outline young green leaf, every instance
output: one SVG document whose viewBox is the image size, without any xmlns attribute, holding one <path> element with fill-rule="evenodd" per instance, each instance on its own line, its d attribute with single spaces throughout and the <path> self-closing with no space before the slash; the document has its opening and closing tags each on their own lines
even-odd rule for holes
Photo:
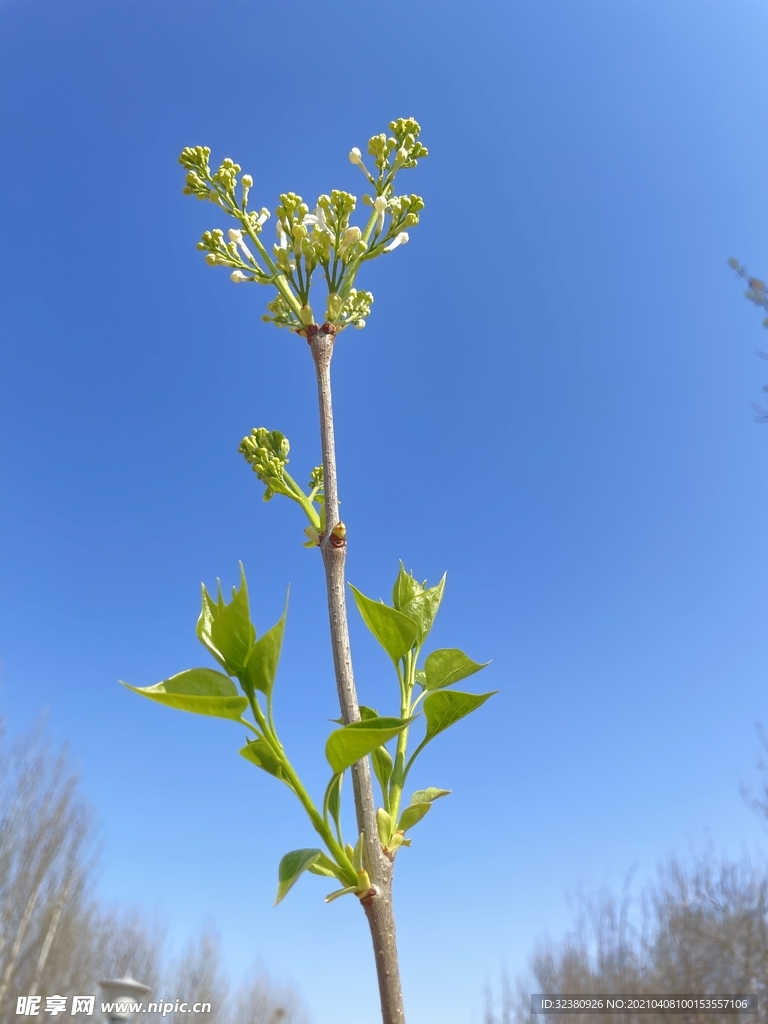
<svg viewBox="0 0 768 1024">
<path fill-rule="evenodd" d="M 340 813 L 340 797 L 343 778 L 343 772 L 334 775 L 330 782 L 326 791 L 325 802 L 325 807 L 330 815 L 336 826 L 337 835 L 341 836 Z"/>
<path fill-rule="evenodd" d="M 431 629 L 442 599 L 446 577 L 445 573 L 440 582 L 435 586 L 415 595 L 409 602 L 402 607 L 402 612 L 417 623 L 419 631 L 419 643 L 423 643 Z"/>
<path fill-rule="evenodd" d="M 275 906 L 280 902 L 295 883 L 303 872 L 318 861 L 322 854 L 322 850 L 316 849 L 302 849 L 288 852 L 280 861 L 278 873 L 278 888 Z"/>
<path fill-rule="evenodd" d="M 214 620 L 218 612 L 218 606 L 210 597 L 204 584 L 202 584 L 202 609 L 196 625 L 196 633 L 199 639 L 216 659 L 223 668 L 227 668 L 225 658 L 213 642 L 211 634 Z"/>
<path fill-rule="evenodd" d="M 403 810 L 397 825 L 397 830 L 405 832 L 419 822 L 428 812 L 431 808 L 431 802 L 421 802 L 419 803 L 411 803 L 411 805 Z"/>
<path fill-rule="evenodd" d="M 261 769 L 284 782 L 293 790 L 293 787 L 287 778 L 282 764 L 272 748 L 264 738 L 260 737 L 247 743 L 239 752 L 244 758 Z"/>
<path fill-rule="evenodd" d="M 381 844 L 385 847 L 389 845 L 394 830 L 392 820 L 390 814 L 383 808 L 378 808 L 376 815 L 379 837 Z"/>
<path fill-rule="evenodd" d="M 311 873 L 326 877 L 333 877 L 345 882 L 345 879 L 342 870 L 338 865 L 325 854 L 321 853 L 317 860 L 307 866 L 307 870 Z"/>
<path fill-rule="evenodd" d="M 402 611 L 406 604 L 419 594 L 423 593 L 424 588 L 417 582 L 411 573 L 407 573 L 401 560 L 397 578 L 393 587 L 393 605 L 396 610 Z"/>
<path fill-rule="evenodd" d="M 416 791 L 412 795 L 410 803 L 415 804 L 425 802 L 430 803 L 449 794 L 453 791 L 443 789 L 433 788 L 427 788 L 427 789 Z"/>
<path fill-rule="evenodd" d="M 432 691 L 446 687 L 481 670 L 490 663 L 477 663 L 472 660 L 459 649 L 440 649 L 431 653 L 425 661 L 423 681 L 416 679 L 428 691 Z"/>
<path fill-rule="evenodd" d="M 248 705 L 248 699 L 238 695 L 237 689 L 232 680 L 217 671 L 206 668 L 195 668 L 180 673 L 155 685 L 141 688 L 132 686 L 122 681 L 122 685 L 135 692 L 167 706 L 193 713 L 239 721 Z"/>
<path fill-rule="evenodd" d="M 420 633 L 420 627 L 415 621 L 399 611 L 367 597 L 350 584 L 359 612 L 370 630 L 395 663 L 409 651 L 418 640 Z"/>
<path fill-rule="evenodd" d="M 331 733 L 326 744 L 325 754 L 335 774 L 342 772 L 395 736 L 410 724 L 413 719 L 383 718 L 356 721 Z"/>
<path fill-rule="evenodd" d="M 494 691 L 480 695 L 449 690 L 440 690 L 428 695 L 424 701 L 424 712 L 427 723 L 425 742 L 429 740 L 478 708 L 488 699 L 499 691 Z"/>
<path fill-rule="evenodd" d="M 246 691 L 251 687 L 262 692 L 267 696 L 271 695 L 281 652 L 287 613 L 288 597 L 286 603 L 284 611 L 277 623 L 254 643 L 247 657 L 244 671 L 241 675 L 241 680 Z"/>
<path fill-rule="evenodd" d="M 203 586 L 203 607 L 197 626 L 197 634 L 200 640 L 223 665 L 232 676 L 242 673 L 256 637 L 256 632 L 250 620 L 247 586 L 243 566 L 240 562 L 241 583 L 239 589 L 233 588 L 233 599 L 228 605 L 224 602 L 220 591 L 215 605 Z"/>
<path fill-rule="evenodd" d="M 386 747 L 382 745 L 373 750 L 371 754 L 374 772 L 381 788 L 383 798 L 385 803 L 389 804 L 388 793 L 388 786 L 393 770 L 393 760 L 389 752 Z"/>
</svg>

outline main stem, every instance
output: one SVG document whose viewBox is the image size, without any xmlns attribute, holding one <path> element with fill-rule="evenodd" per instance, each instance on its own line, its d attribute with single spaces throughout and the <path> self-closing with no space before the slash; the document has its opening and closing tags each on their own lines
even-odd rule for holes
<svg viewBox="0 0 768 1024">
<path fill-rule="evenodd" d="M 360 715 L 353 674 L 345 597 L 345 577 L 346 535 L 340 522 L 330 375 L 330 366 L 336 333 L 329 324 L 318 328 L 314 324 L 306 330 L 316 369 L 324 475 L 325 533 L 320 544 L 326 578 L 331 639 L 339 702 L 344 724 L 359 721 Z M 366 865 L 371 881 L 371 889 L 361 900 L 370 927 L 378 979 L 383 1024 L 405 1024 L 405 1019 L 398 961 L 392 895 L 392 864 L 382 851 L 377 828 L 374 797 L 369 763 L 367 757 L 351 767 L 358 828 L 365 836 Z"/>
</svg>

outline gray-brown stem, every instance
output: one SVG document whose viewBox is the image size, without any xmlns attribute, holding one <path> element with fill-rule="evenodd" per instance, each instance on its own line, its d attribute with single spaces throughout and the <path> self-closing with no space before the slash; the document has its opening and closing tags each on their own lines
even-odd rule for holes
<svg viewBox="0 0 768 1024">
<path fill-rule="evenodd" d="M 326 575 L 331 641 L 341 714 L 345 724 L 360 720 L 360 715 L 353 674 L 346 609 L 344 572 L 346 549 L 345 528 L 339 529 L 338 500 L 330 372 L 335 336 L 333 328 L 326 325 L 318 328 L 313 325 L 307 331 L 317 376 L 322 454 L 323 458 L 326 529 L 320 545 Z M 378 978 L 383 1024 L 405 1024 L 392 901 L 392 864 L 382 851 L 378 836 L 373 789 L 368 758 L 353 764 L 352 776 L 358 828 L 365 836 L 367 867 L 373 888 L 361 901 L 370 927 Z"/>
</svg>

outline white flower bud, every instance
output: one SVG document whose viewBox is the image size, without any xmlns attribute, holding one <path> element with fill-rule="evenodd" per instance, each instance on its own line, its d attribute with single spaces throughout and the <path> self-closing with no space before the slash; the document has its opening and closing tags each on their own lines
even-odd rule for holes
<svg viewBox="0 0 768 1024">
<path fill-rule="evenodd" d="M 362 329 L 366 326 L 366 320 L 361 318 L 354 322 L 353 326 L 357 329 Z"/>
<path fill-rule="evenodd" d="M 247 281 L 248 279 L 240 270 L 236 270 L 230 275 L 230 279 L 235 283 L 242 283 Z"/>
<path fill-rule="evenodd" d="M 375 231 L 378 235 L 382 230 L 384 225 L 385 215 L 388 203 L 387 199 L 383 196 L 378 196 L 374 201 L 373 205 L 377 215 L 375 226 Z"/>
<path fill-rule="evenodd" d="M 252 188 L 254 181 L 250 174 L 244 174 L 241 179 L 242 185 L 246 188 Z"/>
<path fill-rule="evenodd" d="M 362 155 L 360 149 L 354 146 L 349 153 L 349 161 L 353 164 L 360 164 L 362 161 Z"/>
<path fill-rule="evenodd" d="M 228 236 L 230 241 L 238 243 L 242 242 L 242 231 L 238 229 L 230 228 L 228 231 Z"/>
<path fill-rule="evenodd" d="M 399 233 L 391 243 L 384 247 L 384 252 L 391 252 L 399 246 L 405 244 L 409 241 L 409 237 L 408 233 L 403 231 Z"/>
</svg>

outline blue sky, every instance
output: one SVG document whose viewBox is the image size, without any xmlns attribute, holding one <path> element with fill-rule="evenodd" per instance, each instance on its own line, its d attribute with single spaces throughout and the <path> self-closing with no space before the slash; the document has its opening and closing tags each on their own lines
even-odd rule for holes
<svg viewBox="0 0 768 1024">
<path fill-rule="evenodd" d="M 431 154 L 407 181 L 427 202 L 409 245 L 371 267 L 364 283 L 376 296 L 367 329 L 343 334 L 333 363 L 341 493 L 350 538 L 348 578 L 372 597 L 388 595 L 399 561 L 433 582 L 448 569 L 448 588 L 433 640 L 493 663 L 477 684 L 501 694 L 424 753 L 418 783 L 452 789 L 397 862 L 396 907 L 409 1022 L 479 1022 L 484 983 L 523 970 L 536 938 L 568 925 L 567 893 L 606 882 L 618 888 L 634 864 L 636 888 L 668 853 L 764 851 L 766 830 L 738 795 L 739 784 L 757 785 L 755 722 L 768 719 L 765 599 L 768 429 L 751 421 L 766 367 L 753 354 L 767 339 L 725 261 L 733 254 L 756 273 L 768 274 L 766 7 L 759 2 L 475 2 L 309 3 L 0 0 L 0 120 L 5 153 L 0 321 L 2 336 L 2 664 L 0 708 L 18 733 L 49 708 L 52 735 L 69 743 L 101 823 L 105 862 L 97 887 L 108 900 L 158 909 L 177 942 L 213 917 L 235 975 L 256 961 L 299 986 L 317 1024 L 356 1024 L 377 1019 L 375 977 L 364 920 L 351 898 L 324 907 L 322 879 L 307 878 L 274 910 L 277 861 L 288 849 L 311 844 L 311 832 L 285 793 L 238 757 L 239 727 L 161 710 L 118 687 L 118 677 L 143 686 L 206 660 L 194 637 L 200 581 L 233 583 L 242 558 L 260 631 L 278 619 L 288 582 L 292 597 L 276 705 L 281 734 L 315 793 L 325 784 L 322 747 L 335 706 L 319 559 L 303 548 L 299 510 L 261 502 L 261 488 L 236 452 L 240 438 L 257 424 L 286 433 L 299 479 L 319 460 L 312 367 L 304 341 L 261 322 L 266 290 L 234 286 L 194 250 L 202 230 L 225 224 L 212 207 L 181 196 L 180 148 L 203 143 L 254 175 L 253 205 L 273 208 L 278 192 L 365 191 L 346 154 L 397 116 L 416 116 Z M 384 655 L 353 618 L 353 651 L 361 700 L 394 712 L 396 698 Z"/>
</svg>

